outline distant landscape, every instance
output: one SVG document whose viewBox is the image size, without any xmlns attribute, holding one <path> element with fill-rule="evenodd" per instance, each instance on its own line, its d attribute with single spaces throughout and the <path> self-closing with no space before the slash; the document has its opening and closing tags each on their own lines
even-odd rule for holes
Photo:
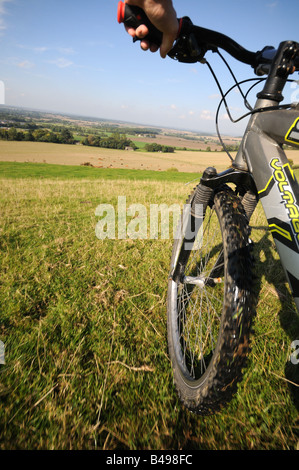
<svg viewBox="0 0 299 470">
<path fill-rule="evenodd" d="M 74 116 L 1 106 L 0 111 L 0 161 L 42 163 L 66 165 L 84 165 L 99 168 L 110 168 L 161 171 L 196 172 L 201 172 L 208 166 L 215 166 L 220 172 L 230 166 L 231 162 L 220 142 L 217 135 L 209 135 L 194 131 L 171 129 L 78 116 Z M 241 141 L 241 137 L 221 136 L 227 149 L 234 158 Z M 299 151 L 289 149 L 285 152 L 294 165 L 299 165 Z"/>
<path fill-rule="evenodd" d="M 1 267 L 0 310 L 0 344 L 5 346 L 5 363 L 0 361 L 0 450 L 30 449 L 85 450 L 154 449 L 161 450 L 298 450 L 298 369 L 290 362 L 291 342 L 299 338 L 299 324 L 291 294 L 260 203 L 251 219 L 258 301 L 248 366 L 237 394 L 227 408 L 215 416 L 199 417 L 190 413 L 182 406 L 174 389 L 172 371 L 168 355 L 166 311 L 167 289 L 173 238 L 117 239 L 98 239 L 95 229 L 100 220 L 97 207 L 102 204 L 113 206 L 117 218 L 118 196 L 125 196 L 128 208 L 140 203 L 149 215 L 152 205 L 183 205 L 205 168 L 214 165 L 219 171 L 232 164 L 214 135 L 87 118 L 0 107 L 0 263 Z M 227 136 L 223 138 L 234 156 L 241 139 Z M 126 212 L 126 227 L 138 221 L 137 213 Z M 299 164 L 299 151 L 286 151 L 294 164 Z"/>
<path fill-rule="evenodd" d="M 0 128 L 4 129 L 17 128 L 18 131 L 33 134 L 39 130 L 48 130 L 47 135 L 43 136 L 45 142 L 51 133 L 60 133 L 66 129 L 73 135 L 75 141 L 81 143 L 91 135 L 102 138 L 118 135 L 125 136 L 136 146 L 136 150 L 143 150 L 146 144 L 160 143 L 161 145 L 172 146 L 178 150 L 187 150 L 222 151 L 222 147 L 216 134 L 207 134 L 198 132 L 157 127 L 114 121 L 110 121 L 102 119 L 89 117 L 75 116 L 30 110 L 20 108 L 0 106 Z M 224 140 L 230 150 L 235 150 L 238 146 L 240 142 L 240 137 L 231 137 L 224 136 Z"/>
<path fill-rule="evenodd" d="M 224 151 L 216 135 L 209 135 L 188 131 L 147 126 L 85 117 L 64 115 L 2 106 L 0 110 L 0 161 L 8 161 L 29 162 L 74 165 L 86 165 L 101 168 L 116 168 L 141 169 L 163 171 L 169 170 L 183 172 L 192 172 L 201 171 L 208 165 L 214 165 L 221 169 L 226 168 L 231 162 Z M 224 137 L 225 144 L 234 155 L 240 143 L 240 137 Z"/>
</svg>

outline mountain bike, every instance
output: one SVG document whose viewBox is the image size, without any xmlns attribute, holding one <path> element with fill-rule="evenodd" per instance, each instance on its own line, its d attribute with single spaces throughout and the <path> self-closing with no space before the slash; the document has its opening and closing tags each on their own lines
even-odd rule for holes
<svg viewBox="0 0 299 470">
<path fill-rule="evenodd" d="M 251 52 L 230 38 L 218 32 L 195 26 L 187 16 L 179 20 L 179 34 L 173 48 L 168 55 L 179 62 L 190 63 L 200 62 L 209 66 L 221 93 L 222 99 L 217 112 L 217 117 L 222 103 L 228 108 L 226 99 L 228 93 L 224 94 L 216 75 L 206 58 L 208 52 L 218 53 L 229 69 L 248 109 L 248 124 L 236 156 L 228 170 L 220 173 L 213 167 L 206 168 L 200 181 L 187 200 L 174 242 L 168 281 L 167 322 L 168 347 L 176 389 L 183 404 L 191 411 L 201 415 L 207 415 L 217 412 L 232 399 L 241 380 L 250 348 L 250 337 L 256 304 L 256 296 L 254 278 L 255 273 L 249 222 L 259 200 L 263 208 L 294 300 L 299 313 L 299 186 L 282 145 L 287 144 L 295 147 L 299 145 L 299 104 L 281 104 L 284 99 L 282 93 L 291 75 L 299 69 L 299 43 L 288 40 L 280 43 L 277 49 L 268 46 L 257 52 Z M 253 86 L 263 84 L 254 107 L 250 106 L 247 99 L 249 93 L 244 94 L 239 83 L 219 49 L 223 50 L 239 61 L 252 67 L 256 75 Z M 120 2 L 118 9 L 118 21 L 135 28 L 140 24 L 146 24 L 149 29 L 149 40 L 161 45 L 161 33 L 150 24 L 143 11 L 136 7 L 130 7 Z M 218 121 L 216 117 L 217 132 L 225 148 L 219 132 Z"/>
</svg>

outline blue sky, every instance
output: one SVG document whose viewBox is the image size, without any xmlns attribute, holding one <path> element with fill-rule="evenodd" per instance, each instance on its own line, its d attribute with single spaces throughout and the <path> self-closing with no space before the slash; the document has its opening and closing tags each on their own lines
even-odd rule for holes
<svg viewBox="0 0 299 470">
<path fill-rule="evenodd" d="M 162 60 L 159 55 L 141 51 L 139 45 L 134 44 L 116 18 L 118 0 L 0 0 L 0 79 L 5 85 L 5 104 L 11 105 L 161 126 L 210 132 L 215 130 L 214 117 L 219 101 L 219 93 L 206 66 L 199 64 L 180 64 L 169 59 Z M 232 37 L 250 50 L 260 50 L 266 45 L 276 46 L 283 40 L 299 40 L 298 24 L 299 16 L 299 0 L 216 0 L 209 2 L 202 0 L 173 0 L 178 16 L 189 16 L 195 24 L 219 31 Z M 209 53 L 207 57 L 217 73 L 225 91 L 233 84 L 216 55 Z M 238 135 L 243 125 L 231 125 L 222 109 L 220 128 L 222 132 Z M 254 77 L 250 68 L 231 59 L 230 63 L 239 79 Z M 236 93 L 232 93 L 230 101 L 235 118 L 243 113 L 242 103 Z M 291 90 L 286 90 L 285 99 L 290 99 Z M 251 94 L 251 101 L 255 102 L 255 96 Z"/>
</svg>

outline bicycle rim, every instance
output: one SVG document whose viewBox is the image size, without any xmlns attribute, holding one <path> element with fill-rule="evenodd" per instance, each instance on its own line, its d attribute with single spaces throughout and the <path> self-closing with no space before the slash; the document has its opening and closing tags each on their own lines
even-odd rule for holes
<svg viewBox="0 0 299 470">
<path fill-rule="evenodd" d="M 241 379 L 249 347 L 249 333 L 254 311 L 254 306 L 251 246 L 248 224 L 243 207 L 238 197 L 229 188 L 216 194 L 212 207 L 208 207 L 193 247 L 181 250 L 181 241 L 177 240 L 174 246 L 172 259 L 180 259 L 180 277 L 169 280 L 168 301 L 168 345 L 173 368 L 175 385 L 182 402 L 191 410 L 201 414 L 209 414 L 218 410 L 231 399 L 236 390 L 236 385 Z"/>
<path fill-rule="evenodd" d="M 208 208 L 203 225 L 198 235 L 185 268 L 183 282 L 179 283 L 172 281 L 171 286 L 171 294 L 174 311 L 172 316 L 175 351 L 178 363 L 181 364 L 181 371 L 185 377 L 190 382 L 190 386 L 197 386 L 197 382 L 202 379 L 209 365 L 211 359 L 215 351 L 218 339 L 224 298 L 225 282 L 223 256 L 223 244 L 221 231 L 218 218 L 214 206 L 212 209 Z"/>
</svg>

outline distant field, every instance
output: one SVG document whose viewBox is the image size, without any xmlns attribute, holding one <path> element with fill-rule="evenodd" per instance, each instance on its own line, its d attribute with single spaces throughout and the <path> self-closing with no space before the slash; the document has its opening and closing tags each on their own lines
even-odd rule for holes
<svg viewBox="0 0 299 470">
<path fill-rule="evenodd" d="M 177 151 L 173 154 L 140 152 L 115 150 L 77 145 L 68 145 L 34 142 L 14 142 L 0 141 L 0 161 L 13 162 L 29 162 L 44 163 L 64 165 L 81 165 L 85 163 L 89 163 L 94 166 L 100 168 L 138 169 L 160 171 L 165 171 L 171 169 L 175 169 L 181 172 L 201 172 L 208 166 L 214 166 L 220 171 L 230 167 L 230 161 L 225 152 L 183 151 Z M 299 151 L 287 151 L 287 156 L 294 161 L 294 164 L 299 164 Z"/>
<path fill-rule="evenodd" d="M 202 172 L 207 166 L 214 165 L 221 169 L 225 169 L 230 165 L 230 161 L 226 154 L 222 152 L 199 152 L 177 151 L 173 154 L 140 152 L 116 150 L 76 145 L 65 145 L 48 143 L 32 142 L 14 142 L 0 141 L 0 161 L 32 162 L 47 163 L 66 165 L 78 165 L 86 163 L 90 163 L 94 166 L 106 168 L 118 168 L 141 169 L 163 171 L 174 168 L 181 172 Z"/>
</svg>

